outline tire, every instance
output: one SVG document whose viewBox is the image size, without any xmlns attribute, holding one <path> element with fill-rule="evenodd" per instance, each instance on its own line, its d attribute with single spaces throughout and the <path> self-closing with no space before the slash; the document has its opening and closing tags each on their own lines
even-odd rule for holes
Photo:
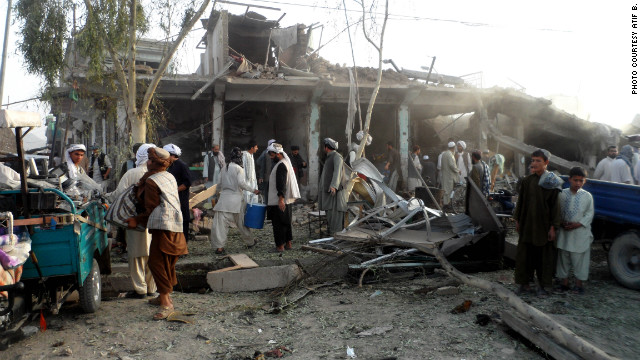
<svg viewBox="0 0 640 360">
<path fill-rule="evenodd" d="M 613 242 L 609 251 L 608 257 L 608 261 L 610 272 L 619 283 L 626 287 L 633 289 L 640 290 L 640 238 L 636 232 L 627 232 L 617 237 Z"/>
<path fill-rule="evenodd" d="M 87 276 L 82 286 L 79 288 L 80 302 L 82 309 L 87 313 L 93 313 L 97 311 L 101 303 L 101 282 L 100 269 L 97 262 L 94 258 L 91 271 Z"/>
</svg>

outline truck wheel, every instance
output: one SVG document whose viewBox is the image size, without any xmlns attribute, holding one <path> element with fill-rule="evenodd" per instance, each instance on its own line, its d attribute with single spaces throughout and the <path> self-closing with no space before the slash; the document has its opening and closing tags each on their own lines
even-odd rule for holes
<svg viewBox="0 0 640 360">
<path fill-rule="evenodd" d="M 617 281 L 624 286 L 633 289 L 640 290 L 640 239 L 635 232 L 628 232 L 616 238 L 610 248 L 608 256 L 608 260 L 610 271 Z"/>
<path fill-rule="evenodd" d="M 86 278 L 83 284 L 79 289 L 80 303 L 83 309 L 87 313 L 94 313 L 100 307 L 101 299 L 101 278 L 99 266 L 95 258 L 94 257 L 91 271 Z"/>
</svg>

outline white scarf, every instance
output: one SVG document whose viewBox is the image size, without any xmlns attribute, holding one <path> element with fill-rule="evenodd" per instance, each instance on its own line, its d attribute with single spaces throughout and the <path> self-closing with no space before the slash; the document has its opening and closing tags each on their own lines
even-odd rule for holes
<svg viewBox="0 0 640 360">
<path fill-rule="evenodd" d="M 269 151 L 282 154 L 283 156 L 283 160 L 281 160 L 287 168 L 288 185 L 290 193 L 291 198 L 297 199 L 301 197 L 300 194 L 296 176 L 293 170 L 291 162 L 288 156 L 281 145 L 276 143 L 271 143 L 267 149 Z"/>
</svg>

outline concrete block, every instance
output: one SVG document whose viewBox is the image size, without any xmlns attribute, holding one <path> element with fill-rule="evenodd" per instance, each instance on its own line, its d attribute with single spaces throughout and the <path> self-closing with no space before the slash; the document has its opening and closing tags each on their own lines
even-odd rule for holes
<svg viewBox="0 0 640 360">
<path fill-rule="evenodd" d="M 213 291 L 226 292 L 256 291 L 283 287 L 302 276 L 302 271 L 296 264 L 268 267 L 262 267 L 214 273 L 210 271 L 207 275 L 207 282 Z"/>
<path fill-rule="evenodd" d="M 210 240 L 209 236 L 207 235 L 196 235 L 195 238 L 196 241 L 209 242 Z"/>
<path fill-rule="evenodd" d="M 436 290 L 435 293 L 437 295 L 445 296 L 450 295 L 455 295 L 459 294 L 460 290 L 456 287 L 450 286 L 444 286 L 446 287 L 441 287 Z"/>
</svg>

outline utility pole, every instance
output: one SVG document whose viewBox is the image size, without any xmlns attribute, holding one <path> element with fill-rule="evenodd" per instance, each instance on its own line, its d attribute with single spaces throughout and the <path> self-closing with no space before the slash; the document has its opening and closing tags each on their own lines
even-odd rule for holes
<svg viewBox="0 0 640 360">
<path fill-rule="evenodd" d="M 8 0 L 7 16 L 6 17 L 5 30 L 3 48 L 2 57 L 2 61 L 0 69 L 0 107 L 2 106 L 3 100 L 4 78 L 6 66 L 7 50 L 10 27 L 11 10 L 12 6 L 12 0 Z"/>
</svg>

